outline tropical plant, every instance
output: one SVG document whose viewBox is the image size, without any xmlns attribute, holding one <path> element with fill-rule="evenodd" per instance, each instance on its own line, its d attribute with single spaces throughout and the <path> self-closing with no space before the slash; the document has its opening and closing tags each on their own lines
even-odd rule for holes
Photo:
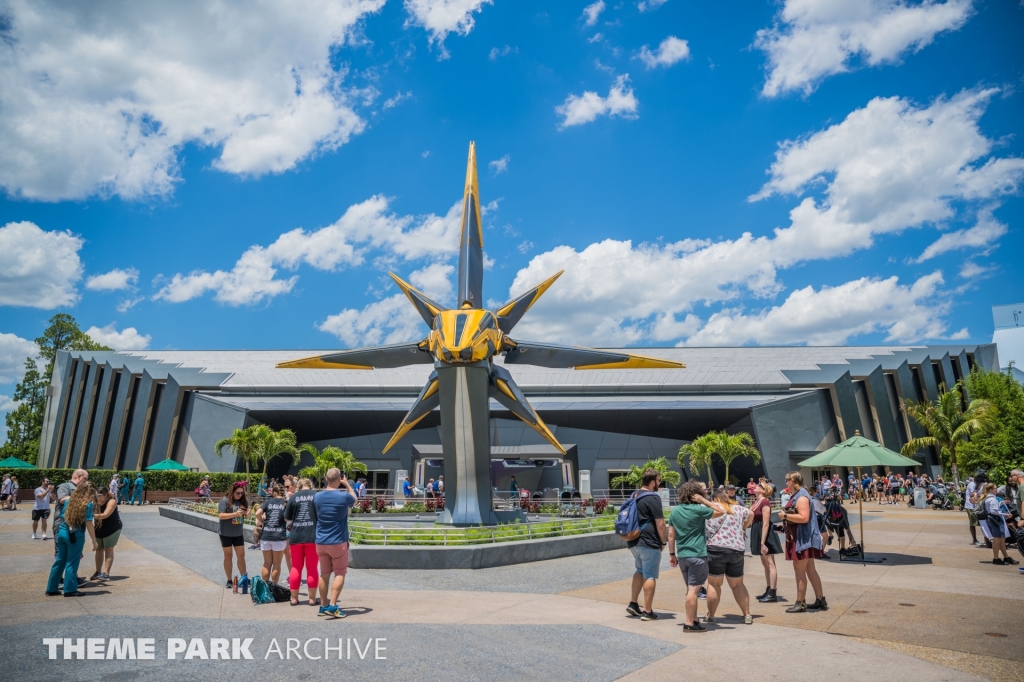
<svg viewBox="0 0 1024 682">
<path fill-rule="evenodd" d="M 1011 470 L 1024 468 L 1024 386 L 1013 378 L 1012 369 L 1005 372 L 987 371 L 975 365 L 965 382 L 968 395 L 976 399 L 989 400 L 998 411 L 993 431 L 974 434 L 968 442 L 961 445 L 958 454 L 958 464 L 963 470 L 971 471 L 982 469 L 987 470 L 992 481 L 1004 481 Z"/>
<path fill-rule="evenodd" d="M 650 460 L 641 466 L 631 466 L 627 472 L 613 479 L 609 484 L 613 488 L 624 486 L 636 489 L 641 486 L 643 474 L 647 469 L 654 469 L 660 473 L 663 482 L 672 485 L 678 485 L 681 481 L 681 474 L 671 468 L 665 456 L 654 460 Z"/>
<path fill-rule="evenodd" d="M 259 444 L 253 426 L 243 429 L 234 429 L 232 436 L 218 440 L 214 446 L 214 451 L 217 456 L 222 457 L 224 448 L 229 448 L 238 458 L 245 462 L 246 468 L 246 473 L 250 473 L 250 466 L 257 463 L 260 455 Z"/>
<path fill-rule="evenodd" d="M 297 465 L 301 460 L 301 448 L 296 445 L 296 435 L 292 430 L 287 428 L 276 431 L 268 426 L 261 424 L 250 427 L 258 444 L 257 449 L 258 457 L 263 463 L 263 475 L 266 475 L 267 468 L 270 460 L 281 455 L 289 456 L 293 465 Z"/>
<path fill-rule="evenodd" d="M 358 461 L 351 452 L 342 450 L 335 446 L 327 446 L 320 450 L 310 444 L 304 444 L 298 449 L 308 452 L 313 456 L 314 462 L 312 466 L 305 467 L 298 472 L 300 476 L 312 478 L 319 482 L 323 480 L 329 468 L 337 468 L 348 476 L 353 473 L 368 473 L 366 465 Z"/>
<path fill-rule="evenodd" d="M 729 468 L 732 461 L 739 457 L 749 457 L 755 465 L 760 462 L 761 457 L 754 440 L 747 432 L 741 432 L 731 435 L 723 431 L 717 433 L 718 446 L 715 453 L 723 462 L 725 466 L 725 481 L 727 485 L 730 481 Z"/>
<path fill-rule="evenodd" d="M 713 431 L 702 435 L 695 439 L 691 443 L 683 445 L 678 452 L 677 460 L 681 469 L 685 469 L 687 461 L 692 472 L 698 476 L 703 475 L 706 471 L 708 483 L 713 485 L 713 479 L 711 466 L 713 457 L 718 447 L 717 432 Z"/>
<path fill-rule="evenodd" d="M 933 447 L 939 452 L 943 466 L 951 472 L 955 486 L 959 489 L 959 468 L 958 455 L 960 447 L 966 443 L 970 435 L 992 432 L 997 425 L 998 409 L 986 399 L 972 399 L 965 411 L 962 406 L 961 382 L 957 382 L 953 389 L 947 391 L 944 384 L 939 385 L 940 394 L 938 400 L 931 402 L 924 401 L 920 402 L 907 401 L 903 408 L 907 416 L 912 417 L 929 435 L 912 439 L 903 446 L 901 453 L 908 458 L 922 448 Z"/>
</svg>

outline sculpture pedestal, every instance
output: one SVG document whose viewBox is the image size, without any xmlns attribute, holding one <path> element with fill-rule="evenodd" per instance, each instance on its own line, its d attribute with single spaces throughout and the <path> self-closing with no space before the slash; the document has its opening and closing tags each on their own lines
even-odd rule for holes
<svg viewBox="0 0 1024 682">
<path fill-rule="evenodd" d="M 445 510 L 438 521 L 442 523 L 458 526 L 497 525 L 498 519 L 493 511 L 490 471 L 489 406 L 488 392 L 490 368 L 486 360 L 472 365 L 436 365 L 439 381 L 441 428 L 445 477 Z"/>
</svg>

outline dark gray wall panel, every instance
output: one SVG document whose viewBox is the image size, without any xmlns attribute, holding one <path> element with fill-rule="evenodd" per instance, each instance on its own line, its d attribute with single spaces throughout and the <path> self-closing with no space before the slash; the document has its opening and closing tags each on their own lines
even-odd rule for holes
<svg viewBox="0 0 1024 682">
<path fill-rule="evenodd" d="M 214 452 L 214 444 L 222 438 L 231 436 L 235 428 L 245 428 L 248 424 L 246 412 L 239 408 L 211 400 L 200 394 L 193 393 L 186 402 L 180 428 L 185 429 L 177 440 L 178 446 L 174 456 L 175 460 L 187 466 L 215 472 L 231 472 L 236 470 L 234 457 L 228 450 L 223 457 L 217 457 Z M 244 472 L 244 464 L 237 469 Z"/>
<path fill-rule="evenodd" d="M 74 364 L 72 380 L 68 385 L 69 397 L 64 416 L 58 447 L 57 466 L 66 469 L 69 465 L 74 430 L 82 400 L 83 384 L 84 375 L 86 371 L 86 363 L 77 360 Z"/>
<path fill-rule="evenodd" d="M 78 468 L 85 467 L 85 450 L 92 421 L 94 402 L 98 385 L 100 365 L 94 361 L 86 363 L 86 372 L 83 384 L 82 402 L 71 452 L 71 466 Z"/>
<path fill-rule="evenodd" d="M 927 392 L 926 400 L 931 401 L 938 399 L 938 384 L 935 378 L 932 361 L 930 356 L 926 356 L 921 362 L 919 367 L 922 379 Z"/>
<path fill-rule="evenodd" d="M 846 372 L 833 383 L 832 391 L 837 411 L 836 417 L 840 440 L 844 440 L 853 436 L 857 430 L 864 432 L 856 397 L 856 388 L 849 372 Z"/>
<path fill-rule="evenodd" d="M 140 470 L 145 466 L 142 460 L 142 452 L 145 442 L 145 438 L 154 395 L 155 379 L 146 368 L 139 380 L 139 385 L 132 410 L 131 425 L 126 435 L 127 445 L 125 467 L 132 470 Z"/>
<path fill-rule="evenodd" d="M 891 403 L 882 368 L 879 366 L 865 379 L 877 423 L 880 430 L 879 437 L 879 442 L 886 447 L 898 452 L 902 444 L 899 439 L 896 425 L 893 416 L 893 410 L 899 407 Z"/>
<path fill-rule="evenodd" d="M 127 368 L 122 368 L 118 389 L 112 405 L 111 425 L 107 435 L 105 454 L 105 465 L 112 468 L 122 468 L 132 465 L 118 462 L 124 441 L 125 436 L 124 432 L 132 410 L 131 399 L 136 379 Z"/>
<path fill-rule="evenodd" d="M 784 479 L 786 473 L 797 468 L 790 456 L 790 451 L 814 452 L 821 451 L 839 442 L 838 429 L 833 420 L 833 414 L 827 389 L 806 392 L 794 397 L 755 407 L 750 412 L 756 441 L 762 455 L 763 466 L 768 476 L 779 486 Z"/>
<path fill-rule="evenodd" d="M 86 452 L 86 458 L 89 468 L 94 468 L 100 465 L 99 459 L 108 415 L 111 408 L 113 399 L 112 390 L 114 383 L 115 370 L 108 361 L 103 366 L 102 378 L 98 387 L 96 397 L 96 406 L 91 424 L 89 441 Z"/>
<path fill-rule="evenodd" d="M 58 443 L 71 392 L 69 388 L 72 377 L 71 372 L 73 364 L 70 354 L 64 351 L 59 351 L 56 357 L 47 400 L 46 417 L 42 447 L 44 454 L 41 465 L 45 467 L 57 467 L 57 451 Z"/>
</svg>

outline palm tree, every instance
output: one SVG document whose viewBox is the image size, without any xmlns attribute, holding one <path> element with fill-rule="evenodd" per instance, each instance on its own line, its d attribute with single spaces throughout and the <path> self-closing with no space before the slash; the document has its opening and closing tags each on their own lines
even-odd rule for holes
<svg viewBox="0 0 1024 682">
<path fill-rule="evenodd" d="M 959 489 L 959 477 L 957 453 L 959 446 L 967 441 L 971 434 L 991 431 L 995 428 L 998 411 L 989 401 L 980 399 L 972 400 L 966 410 L 962 409 L 961 381 L 957 383 L 952 390 L 946 392 L 944 383 L 939 385 L 940 395 L 935 402 L 921 402 L 907 401 L 903 408 L 906 414 L 914 419 L 929 435 L 912 439 L 903 446 L 901 453 L 909 458 L 921 448 L 932 447 L 939 451 L 943 465 L 948 466 L 952 474 L 955 486 Z"/>
<path fill-rule="evenodd" d="M 215 444 L 215 456 L 222 457 L 224 448 L 230 448 L 236 456 L 244 461 L 246 466 L 246 473 L 250 473 L 250 464 L 255 464 L 259 458 L 258 448 L 259 444 L 256 438 L 252 426 L 245 429 L 235 429 L 231 437 L 219 439 Z"/>
<path fill-rule="evenodd" d="M 616 488 L 622 485 L 634 488 L 640 488 L 644 471 L 651 469 L 658 471 L 663 482 L 672 485 L 678 485 L 681 480 L 681 474 L 671 469 L 665 456 L 654 460 L 650 460 L 640 467 L 634 465 L 624 474 L 617 477 L 610 482 L 610 487 Z"/>
<path fill-rule="evenodd" d="M 691 443 L 684 445 L 679 449 L 677 458 L 680 468 L 685 468 L 688 459 L 691 471 L 696 475 L 702 475 L 702 470 L 706 470 L 709 485 L 713 485 L 713 480 L 711 467 L 713 455 L 717 452 L 719 445 L 718 433 L 713 431 L 702 435 L 695 439 Z"/>
<path fill-rule="evenodd" d="M 268 426 L 260 424 L 252 427 L 255 438 L 258 444 L 257 448 L 259 457 L 263 462 L 263 475 L 265 476 L 269 461 L 282 454 L 287 455 L 291 458 L 293 464 L 298 464 L 301 459 L 301 450 L 296 444 L 296 434 L 288 428 L 276 431 Z"/>
<path fill-rule="evenodd" d="M 367 467 L 364 463 L 357 461 L 352 453 L 333 446 L 327 446 L 320 450 L 310 444 L 304 444 L 298 449 L 308 452 L 313 456 L 314 464 L 299 471 L 300 476 L 312 478 L 322 483 L 327 471 L 331 468 L 337 468 L 348 476 L 351 472 L 367 473 Z"/>
<path fill-rule="evenodd" d="M 747 432 L 741 432 L 734 435 L 722 431 L 717 433 L 717 448 L 715 452 L 725 465 L 725 484 L 729 485 L 729 468 L 732 461 L 738 457 L 749 457 L 755 465 L 759 463 L 761 458 L 753 438 Z"/>
</svg>

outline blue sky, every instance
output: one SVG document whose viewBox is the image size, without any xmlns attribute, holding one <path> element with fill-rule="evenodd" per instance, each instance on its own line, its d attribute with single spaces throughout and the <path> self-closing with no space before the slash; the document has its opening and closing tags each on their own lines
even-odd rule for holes
<svg viewBox="0 0 1024 682">
<path fill-rule="evenodd" d="M 444 301 L 450 293 L 468 141 L 476 140 L 485 213 L 486 297 L 497 304 L 563 268 L 567 272 L 517 328 L 519 337 L 603 346 L 918 343 L 952 338 L 986 342 L 992 335 L 990 305 L 1024 300 L 1019 254 L 1022 249 L 1024 6 L 994 1 L 747 2 L 742 6 L 668 0 L 542 3 L 524 0 L 350 0 L 279 7 L 231 3 L 127 3 L 85 9 L 54 3 L 10 3 L 0 28 L 0 410 L 6 409 L 25 356 L 52 313 L 66 310 L 99 339 L 117 348 L 337 348 L 418 338 L 426 330 L 386 277 L 389 268 Z"/>
</svg>

